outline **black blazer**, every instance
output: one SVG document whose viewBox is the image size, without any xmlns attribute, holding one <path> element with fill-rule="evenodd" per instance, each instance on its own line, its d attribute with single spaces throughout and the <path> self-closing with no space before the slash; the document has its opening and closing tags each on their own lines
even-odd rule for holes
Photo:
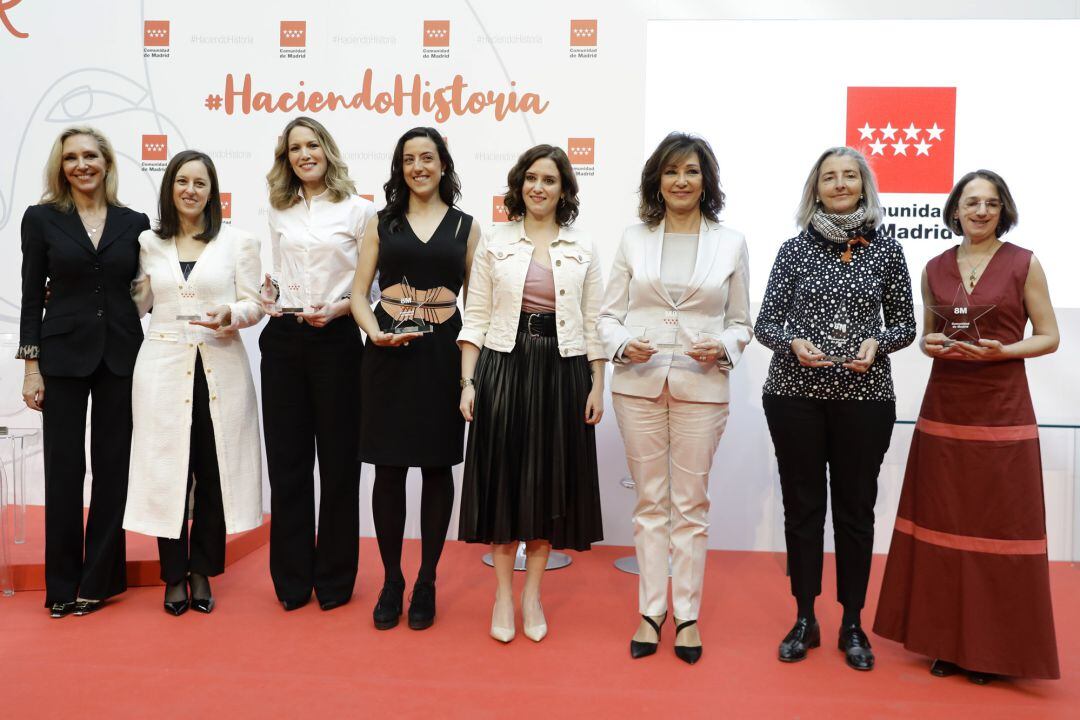
<svg viewBox="0 0 1080 720">
<path fill-rule="evenodd" d="M 76 211 L 63 212 L 48 204 L 29 206 L 24 215 L 21 229 L 23 260 L 22 265 L 21 348 L 39 347 L 39 369 L 45 376 L 84 377 L 91 375 L 103 360 L 112 374 L 131 376 L 143 335 L 137 310 L 131 298 L 130 286 L 138 271 L 140 233 L 151 227 L 147 215 L 122 207 L 109 205 L 99 245 L 95 250 Z M 44 301 L 46 281 L 51 289 L 47 307 Z"/>
</svg>

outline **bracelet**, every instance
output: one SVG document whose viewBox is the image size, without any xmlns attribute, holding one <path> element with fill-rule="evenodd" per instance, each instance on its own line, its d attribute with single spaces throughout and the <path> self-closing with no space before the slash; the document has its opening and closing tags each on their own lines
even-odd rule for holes
<svg viewBox="0 0 1080 720">
<path fill-rule="evenodd" d="M 460 387 L 463 389 L 467 387 L 470 387 L 474 385 L 473 378 L 469 377 L 462 377 L 459 381 Z"/>
<path fill-rule="evenodd" d="M 24 378 L 27 377 L 35 375 L 40 375 L 40 371 L 32 371 L 30 372 L 24 373 Z"/>
</svg>

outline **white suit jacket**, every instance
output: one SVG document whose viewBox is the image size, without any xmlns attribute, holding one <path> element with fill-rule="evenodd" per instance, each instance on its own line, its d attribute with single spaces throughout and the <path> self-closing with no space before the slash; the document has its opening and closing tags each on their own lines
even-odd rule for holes
<svg viewBox="0 0 1080 720">
<path fill-rule="evenodd" d="M 654 230 L 643 224 L 631 226 L 624 232 L 611 272 L 597 326 L 607 357 L 615 363 L 611 392 L 649 398 L 660 396 L 666 380 L 672 396 L 680 400 L 719 403 L 729 402 L 728 374 L 753 336 L 748 293 L 748 254 L 743 234 L 702 219 L 694 270 L 683 296 L 676 303 L 661 280 L 660 266 L 665 228 L 663 221 Z M 629 340 L 647 335 L 660 338 L 666 329 L 676 328 L 677 348 L 661 348 L 647 363 L 635 364 L 619 360 L 620 351 Z M 698 336 L 720 340 L 729 361 L 704 365 L 683 353 Z"/>
<path fill-rule="evenodd" d="M 262 472 L 258 406 L 247 355 L 237 329 L 256 324 L 263 315 L 258 296 L 262 278 L 258 243 L 251 234 L 223 225 L 218 235 L 207 244 L 186 282 L 182 274 L 174 242 L 147 230 L 140 235 L 140 267 L 134 295 L 141 312 L 152 306 L 152 318 L 134 369 L 132 391 L 133 431 L 124 529 L 161 537 L 178 538 L 183 524 L 188 470 L 196 352 L 201 354 L 208 388 L 227 533 L 235 533 L 258 527 L 262 522 Z M 216 331 L 192 325 L 176 316 L 221 305 L 231 307 L 231 325 Z M 190 304 L 180 298 L 185 287 L 196 296 Z"/>
</svg>

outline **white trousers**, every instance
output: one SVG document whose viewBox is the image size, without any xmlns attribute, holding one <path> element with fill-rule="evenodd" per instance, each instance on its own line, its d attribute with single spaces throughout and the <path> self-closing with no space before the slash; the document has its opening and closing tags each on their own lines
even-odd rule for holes
<svg viewBox="0 0 1080 720">
<path fill-rule="evenodd" d="M 637 500 L 633 518 L 636 553 L 639 566 L 639 613 L 652 616 L 663 615 L 667 610 L 668 561 L 671 556 L 672 602 L 675 616 L 682 620 L 698 619 L 707 549 L 709 500 L 708 483 L 713 457 L 725 427 L 729 404 L 692 402 L 673 399 L 666 384 L 661 394 L 652 399 L 613 393 L 613 405 L 624 442 L 629 469 L 636 486 Z"/>
</svg>

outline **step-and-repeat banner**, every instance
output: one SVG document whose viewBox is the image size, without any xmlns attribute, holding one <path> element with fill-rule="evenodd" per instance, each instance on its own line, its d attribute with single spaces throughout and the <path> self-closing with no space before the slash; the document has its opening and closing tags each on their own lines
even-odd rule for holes
<svg viewBox="0 0 1080 720">
<path fill-rule="evenodd" d="M 750 244 L 752 297 L 759 302 L 776 247 L 794 232 L 793 212 L 808 168 L 824 147 L 847 144 L 864 149 L 877 173 L 888 209 L 887 225 L 903 243 L 915 280 L 926 260 L 956 242 L 940 220 L 940 208 L 954 179 L 972 167 L 993 167 L 1013 185 L 1022 218 L 1014 238 L 1043 258 L 1066 331 L 1080 306 L 1080 288 L 1067 275 L 1078 259 L 1068 223 L 1071 171 L 1080 158 L 1066 128 L 1080 106 L 1080 93 L 1066 78 L 1080 62 L 1075 21 L 735 21 L 703 18 L 698 2 L 548 2 L 543 7 L 478 1 L 413 2 L 395 9 L 378 3 L 218 2 L 1 0 L 0 42 L 5 82 L 0 161 L 0 352 L 10 359 L 18 342 L 20 214 L 41 196 L 43 166 L 54 137 L 69 124 L 92 124 L 108 134 L 118 153 L 121 201 L 154 217 L 159 182 L 170 155 L 194 147 L 215 158 L 224 194 L 226 221 L 262 237 L 268 265 L 266 176 L 280 129 L 299 113 L 315 116 L 333 133 L 360 192 L 380 204 L 394 144 L 405 129 L 433 125 L 446 137 L 463 183 L 461 207 L 486 227 L 506 219 L 501 200 L 508 171 L 520 152 L 541 141 L 565 147 L 580 180 L 582 209 L 578 225 L 593 235 L 608 266 L 624 227 L 635 221 L 636 189 L 642 161 L 665 133 L 678 128 L 706 135 L 717 151 L 729 204 L 723 220 L 746 234 Z M 770 353 L 755 344 L 733 376 L 732 414 L 713 475 L 712 547 L 778 549 L 783 545 L 778 483 L 759 398 Z M 627 472 L 617 428 L 609 411 L 598 433 L 607 541 L 629 545 L 632 491 L 621 486 Z M 1048 485 L 1052 556 L 1072 553 L 1072 461 L 1065 462 L 1072 439 L 1046 436 Z M 1058 357 L 1031 363 L 1037 410 L 1047 421 L 1074 421 L 1080 400 L 1068 383 L 1067 345 Z M 895 356 L 900 417 L 914 417 L 929 368 L 926 359 L 910 348 Z M 22 363 L 0 358 L 0 425 L 40 425 L 18 398 Z M 891 524 L 911 431 L 899 427 L 883 472 L 879 519 Z M 254 372 L 258 372 L 257 328 L 244 332 Z M 31 500 L 41 502 L 40 469 L 31 475 Z M 365 535 L 373 533 L 366 501 L 362 506 Z"/>
</svg>

